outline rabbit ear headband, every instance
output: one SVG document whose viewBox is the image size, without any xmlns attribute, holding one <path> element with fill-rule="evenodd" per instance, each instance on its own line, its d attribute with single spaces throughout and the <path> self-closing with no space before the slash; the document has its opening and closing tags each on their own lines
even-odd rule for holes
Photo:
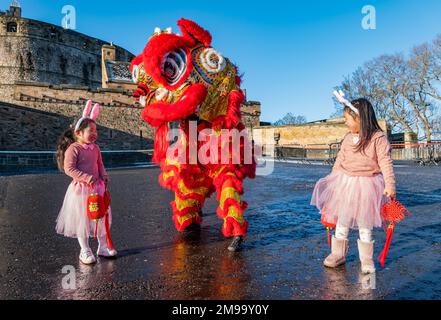
<svg viewBox="0 0 441 320">
<path fill-rule="evenodd" d="M 359 115 L 359 113 L 358 109 L 353 106 L 345 97 L 345 95 L 343 91 L 341 90 L 337 91 L 339 92 L 335 91 L 333 93 L 335 97 L 336 97 L 339 102 L 348 107 L 357 114 Z"/>
<path fill-rule="evenodd" d="M 86 119 L 90 119 L 95 121 L 98 117 L 100 112 L 100 106 L 97 102 L 92 109 L 92 101 L 88 100 L 85 106 L 83 111 L 82 116 L 76 123 L 74 131 L 78 130 L 82 122 Z"/>
</svg>

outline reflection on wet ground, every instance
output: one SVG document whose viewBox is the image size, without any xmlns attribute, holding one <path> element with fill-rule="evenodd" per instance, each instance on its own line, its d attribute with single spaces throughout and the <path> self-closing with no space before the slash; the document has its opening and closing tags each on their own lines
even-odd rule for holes
<svg viewBox="0 0 441 320">
<path fill-rule="evenodd" d="M 436 167 L 397 167 L 398 197 L 412 212 L 412 216 L 397 226 L 386 267 L 378 270 L 376 276 L 364 276 L 360 275 L 355 231 L 351 235 L 347 266 L 334 270 L 325 269 L 321 263 L 328 250 L 324 232 L 317 210 L 308 204 L 315 182 L 329 172 L 329 167 L 277 163 L 274 172 L 270 175 L 246 181 L 244 199 L 250 203 L 246 214 L 250 227 L 241 252 L 231 253 L 226 250 L 229 241 L 223 238 L 220 230 L 221 222 L 215 215 L 216 203 L 214 197 L 206 202 L 202 226 L 184 234 L 177 233 L 174 229 L 168 204 L 174 197 L 171 193 L 160 188 L 157 183 L 158 167 L 110 170 L 114 224 L 112 235 L 119 250 L 119 257 L 115 260 L 100 259 L 95 266 L 84 266 L 78 263 L 79 248 L 75 239 L 68 239 L 54 234 L 55 222 L 69 179 L 61 174 L 44 174 L 0 177 L 0 299 L 65 299 L 441 299 L 441 169 Z M 383 229 L 375 230 L 376 254 L 380 251 L 385 239 Z M 63 289 L 62 284 L 66 276 L 73 276 L 76 289 Z M 69 266 L 74 272 L 62 273 L 64 266 Z M 91 241 L 92 247 L 96 249 L 96 241 Z"/>
</svg>

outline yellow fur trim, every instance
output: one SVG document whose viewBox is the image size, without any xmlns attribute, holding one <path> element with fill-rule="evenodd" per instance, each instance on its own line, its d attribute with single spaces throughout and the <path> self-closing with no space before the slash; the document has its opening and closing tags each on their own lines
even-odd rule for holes
<svg viewBox="0 0 441 320">
<path fill-rule="evenodd" d="M 189 213 L 189 214 L 182 216 L 178 216 L 176 217 L 180 225 L 181 225 L 186 221 L 190 219 L 195 218 L 198 216 L 198 213 Z"/>
<path fill-rule="evenodd" d="M 178 187 L 180 191 L 184 194 L 196 193 L 201 195 L 205 195 L 208 191 L 208 188 L 204 187 L 195 188 L 193 189 L 187 188 L 182 180 L 178 183 Z"/>
<path fill-rule="evenodd" d="M 175 199 L 176 206 L 179 211 L 183 210 L 183 209 L 199 205 L 199 203 L 197 200 L 191 199 L 184 199 L 186 200 L 180 199 L 177 195 Z"/>
<path fill-rule="evenodd" d="M 225 221 L 227 217 L 231 217 L 235 219 L 240 225 L 243 225 L 244 221 L 243 214 L 239 212 L 237 208 L 233 206 L 230 206 L 228 210 L 228 214 L 227 215 L 224 219 Z"/>
<path fill-rule="evenodd" d="M 223 210 L 223 207 L 226 200 L 230 198 L 236 200 L 239 204 L 241 203 L 240 198 L 240 196 L 237 190 L 232 187 L 227 187 L 222 189 L 221 196 L 219 203 L 220 208 Z"/>
</svg>

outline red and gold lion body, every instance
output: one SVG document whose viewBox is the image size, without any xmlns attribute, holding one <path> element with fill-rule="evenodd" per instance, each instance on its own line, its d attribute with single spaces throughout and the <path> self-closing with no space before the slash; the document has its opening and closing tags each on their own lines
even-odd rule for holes
<svg viewBox="0 0 441 320">
<path fill-rule="evenodd" d="M 159 179 L 160 185 L 175 192 L 175 200 L 171 202 L 174 223 L 178 231 L 184 231 L 190 224 L 202 222 L 200 214 L 206 198 L 216 191 L 219 203 L 217 214 L 224 221 L 222 231 L 225 236 L 245 236 L 247 229 L 247 223 L 242 215 L 248 203 L 240 199 L 243 192 L 243 181 L 246 177 L 255 178 L 256 164 L 250 143 L 245 134 L 241 134 L 238 141 L 231 132 L 245 132 L 245 128 L 241 120 L 241 106 L 245 98 L 240 88 L 240 80 L 236 66 L 211 47 L 211 35 L 194 22 L 184 19 L 177 21 L 183 35 L 172 34 L 170 29 L 163 31 L 156 29 L 154 34 L 149 40 L 142 54 L 136 57 L 130 65 L 134 81 L 139 85 L 133 96 L 145 107 L 142 113 L 143 119 L 156 129 L 155 136 L 153 161 L 159 163 L 162 170 Z M 169 146 L 170 125 L 179 122 L 179 138 L 173 145 Z M 204 154 L 203 159 L 193 156 Z M 240 146 L 235 148 L 234 143 Z"/>
</svg>

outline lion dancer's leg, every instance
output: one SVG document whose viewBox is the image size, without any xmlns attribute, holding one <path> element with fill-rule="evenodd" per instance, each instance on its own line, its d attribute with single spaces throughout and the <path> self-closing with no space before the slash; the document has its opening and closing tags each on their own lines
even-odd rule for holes
<svg viewBox="0 0 441 320">
<path fill-rule="evenodd" d="M 200 213 L 205 201 L 206 196 L 208 192 L 208 188 L 204 186 L 203 180 L 193 180 L 193 178 L 181 179 L 178 183 L 177 189 L 175 192 L 175 200 L 171 202 L 171 204 L 173 211 L 173 218 L 177 231 L 183 231 L 191 224 L 201 224 L 201 218 Z"/>
<path fill-rule="evenodd" d="M 178 231 L 183 231 L 192 224 L 201 224 L 201 219 L 200 212 L 206 198 L 210 191 L 211 180 L 209 177 L 196 173 L 201 170 L 195 166 L 187 165 L 183 166 L 176 161 L 174 162 L 167 159 L 163 168 L 163 172 L 160 177 L 160 181 L 161 185 L 175 191 L 175 200 L 170 203 L 173 211 L 173 220 Z"/>
<path fill-rule="evenodd" d="M 223 220 L 222 233 L 227 237 L 234 237 L 232 245 L 230 245 L 229 250 L 233 251 L 237 250 L 240 245 L 242 238 L 246 235 L 248 224 L 246 220 L 244 219 L 243 214 L 247 206 L 246 202 L 241 200 L 240 196 L 243 194 L 242 177 L 241 173 L 234 169 L 225 166 L 217 170 L 213 175 L 213 180 L 217 193 L 217 197 L 219 204 L 217 211 L 218 216 Z"/>
</svg>

